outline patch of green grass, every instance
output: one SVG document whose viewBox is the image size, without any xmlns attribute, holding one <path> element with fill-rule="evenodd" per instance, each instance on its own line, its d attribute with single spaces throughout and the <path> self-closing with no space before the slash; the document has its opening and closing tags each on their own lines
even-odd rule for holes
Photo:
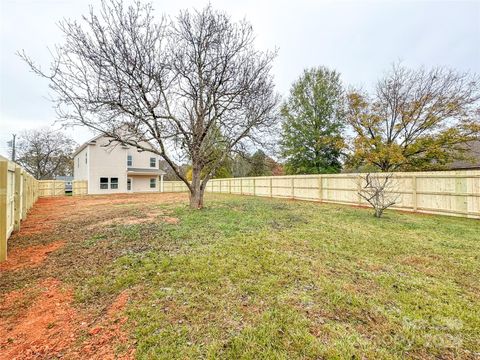
<svg viewBox="0 0 480 360">
<path fill-rule="evenodd" d="M 476 357 L 480 352 L 480 293 L 478 284 L 480 243 L 480 222 L 473 220 L 388 212 L 383 220 L 374 218 L 369 210 L 295 201 L 229 196 L 209 196 L 206 210 L 191 211 L 183 204 L 164 206 L 180 220 L 180 224 L 135 225 L 118 230 L 121 239 L 149 243 L 153 246 L 145 251 L 124 253 L 97 275 L 87 280 L 80 292 L 82 301 L 88 302 L 129 289 L 143 289 L 128 309 L 132 333 L 137 338 L 137 358 L 223 358 L 227 359 L 358 358 L 450 357 L 463 358 Z M 159 248 L 158 243 L 169 243 L 171 248 Z"/>
</svg>

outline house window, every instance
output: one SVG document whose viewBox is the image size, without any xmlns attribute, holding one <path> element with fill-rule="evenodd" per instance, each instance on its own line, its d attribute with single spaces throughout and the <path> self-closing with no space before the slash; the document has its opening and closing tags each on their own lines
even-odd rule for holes
<svg viewBox="0 0 480 360">
<path fill-rule="evenodd" d="M 127 166 L 132 166 L 133 164 L 133 162 L 132 155 L 128 155 L 127 158 Z"/>
<path fill-rule="evenodd" d="M 127 178 L 127 189 L 129 192 L 132 188 L 132 182 L 131 178 Z"/>
<path fill-rule="evenodd" d="M 77 168 L 79 168 L 79 162 L 80 160 L 78 156 L 77 161 Z"/>
<path fill-rule="evenodd" d="M 85 164 L 87 164 L 87 152 L 85 155 Z"/>
<path fill-rule="evenodd" d="M 110 178 L 110 189 L 118 189 L 118 178 L 114 177 L 116 178 Z"/>
<path fill-rule="evenodd" d="M 156 166 L 156 158 L 152 157 L 150 159 L 150 167 L 155 168 Z"/>
<path fill-rule="evenodd" d="M 108 189 L 108 178 L 106 177 L 101 177 L 100 180 L 100 189 Z"/>
<path fill-rule="evenodd" d="M 156 178 L 151 178 L 150 181 L 150 188 L 156 188 Z"/>
</svg>

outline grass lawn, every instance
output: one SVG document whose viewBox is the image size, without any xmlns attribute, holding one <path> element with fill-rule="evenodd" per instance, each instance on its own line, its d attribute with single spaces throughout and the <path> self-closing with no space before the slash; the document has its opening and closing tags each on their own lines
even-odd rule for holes
<svg viewBox="0 0 480 360">
<path fill-rule="evenodd" d="M 480 221 L 439 216 L 418 215 L 387 211 L 383 219 L 373 218 L 371 210 L 307 202 L 222 195 L 207 195 L 206 208 L 201 211 L 188 210 L 186 201 L 162 202 L 140 200 L 106 206 L 89 199 L 92 211 L 78 212 L 61 226 L 14 240 L 19 244 L 32 245 L 64 240 L 67 245 L 52 253 L 40 266 L 2 273 L 2 293 L 30 286 L 43 277 L 54 277 L 74 289 L 74 307 L 85 310 L 97 317 L 105 316 L 105 308 L 121 293 L 128 293 L 129 301 L 124 310 L 128 320 L 124 326 L 135 349 L 135 357 L 142 359 L 206 358 L 239 359 L 327 359 L 480 358 Z M 124 344 L 116 347 L 118 355 L 124 350 Z"/>
</svg>

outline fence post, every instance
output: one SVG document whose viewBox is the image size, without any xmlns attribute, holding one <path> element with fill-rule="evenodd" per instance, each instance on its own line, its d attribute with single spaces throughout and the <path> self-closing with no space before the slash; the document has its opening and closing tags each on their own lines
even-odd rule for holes
<svg viewBox="0 0 480 360">
<path fill-rule="evenodd" d="M 0 262 L 6 260 L 7 256 L 7 196 L 8 163 L 8 161 L 0 159 Z"/>
<path fill-rule="evenodd" d="M 322 177 L 323 176 L 319 175 L 318 180 L 318 194 L 319 200 L 321 203 L 323 199 L 322 182 Z"/>
<path fill-rule="evenodd" d="M 230 179 L 232 178 L 228 179 L 229 190 L 229 194 L 232 194 L 232 188 L 231 184 L 232 186 L 231 182 L 232 184 L 232 179 Z"/>
<path fill-rule="evenodd" d="M 358 199 L 358 203 L 359 207 L 361 205 L 361 201 L 362 199 L 360 195 L 361 191 L 362 178 L 360 174 L 358 176 L 357 193 Z"/>
<path fill-rule="evenodd" d="M 294 185 L 294 179 L 295 181 L 294 177 L 291 177 L 291 195 L 293 199 L 295 198 Z"/>
<path fill-rule="evenodd" d="M 23 172 L 22 177 L 23 186 L 22 207 L 22 219 L 24 219 L 26 217 L 28 204 L 27 199 L 30 195 L 30 191 L 27 180 L 27 176 L 25 172 Z"/>
<path fill-rule="evenodd" d="M 21 211 L 21 178 L 22 180 L 21 173 L 21 168 L 18 166 L 16 166 L 15 169 L 14 183 L 15 187 L 14 204 L 14 231 L 18 231 L 20 229 Z"/>
<path fill-rule="evenodd" d="M 272 177 L 270 177 L 269 180 L 269 193 L 270 197 L 273 197 L 273 188 L 272 181 Z"/>
<path fill-rule="evenodd" d="M 253 178 L 253 196 L 257 195 L 256 194 L 256 178 Z"/>
<path fill-rule="evenodd" d="M 414 175 L 412 175 L 412 203 L 413 211 L 416 212 L 417 210 L 417 185 L 416 176 Z"/>
</svg>

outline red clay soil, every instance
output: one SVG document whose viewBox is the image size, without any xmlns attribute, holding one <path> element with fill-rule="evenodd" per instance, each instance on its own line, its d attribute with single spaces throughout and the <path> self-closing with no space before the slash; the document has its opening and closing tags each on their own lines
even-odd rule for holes
<svg viewBox="0 0 480 360">
<path fill-rule="evenodd" d="M 64 219 L 68 218 L 69 214 L 76 203 L 76 200 L 68 197 L 52 197 L 50 198 L 40 198 L 32 209 L 28 213 L 26 220 L 21 225 L 20 232 L 16 235 L 23 236 L 37 234 L 50 230 Z"/>
<path fill-rule="evenodd" d="M 1 263 L 0 264 L 0 272 L 5 271 L 10 271 L 19 269 L 27 267 L 33 267 L 43 262 L 47 257 L 50 253 L 64 246 L 66 242 L 62 241 L 58 241 L 45 245 L 32 246 L 24 248 L 16 248 L 9 252 L 7 260 Z"/>
<path fill-rule="evenodd" d="M 128 294 L 124 292 L 118 296 L 107 312 L 107 317 L 98 324 L 94 326 L 89 330 L 90 338 L 82 344 L 82 349 L 79 358 L 92 359 L 134 359 L 135 350 L 132 346 L 121 355 L 116 354 L 115 347 L 118 345 L 124 345 L 128 344 L 128 337 L 123 330 L 123 328 L 127 320 L 127 316 L 121 315 L 128 301 Z"/>
<path fill-rule="evenodd" d="M 60 355 L 62 351 L 70 346 L 75 339 L 75 330 L 74 326 L 77 315 L 70 305 L 72 298 L 72 291 L 61 289 L 60 282 L 54 279 L 45 279 L 39 285 L 41 292 L 31 305 L 18 316 L 13 319 L 9 318 L 0 318 L 0 359 L 36 359 L 47 358 Z M 3 303 L 7 306 L 22 299 L 26 295 L 26 291 L 15 291 L 6 295 Z M 2 304 L 0 311 L 6 310 Z"/>
<path fill-rule="evenodd" d="M 42 290 L 32 302 L 15 317 L 0 317 L 0 360 L 27 359 L 46 359 L 55 358 L 78 359 L 133 359 L 135 351 L 133 347 L 125 349 L 121 355 L 116 354 L 116 347 L 120 344 L 124 345 L 128 344 L 128 337 L 123 330 L 127 318 L 122 313 L 128 300 L 128 294 L 122 293 L 107 311 L 107 316 L 97 322 L 90 320 L 87 314 L 78 313 L 72 306 L 72 289 L 65 289 L 57 279 L 47 279 L 40 282 L 37 287 Z M 13 305 L 23 302 L 28 294 L 28 290 L 17 290 L 9 293 L 3 298 L 0 307 L 0 312 L 8 311 Z M 88 334 L 87 340 L 79 340 L 82 334 Z"/>
</svg>

